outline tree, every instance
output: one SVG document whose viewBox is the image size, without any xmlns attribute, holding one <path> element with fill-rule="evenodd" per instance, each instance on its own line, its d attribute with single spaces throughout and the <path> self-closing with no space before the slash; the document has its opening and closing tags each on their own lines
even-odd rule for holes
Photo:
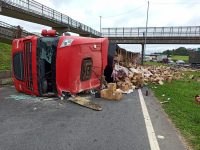
<svg viewBox="0 0 200 150">
<path fill-rule="evenodd" d="M 189 54 L 188 50 L 184 47 L 180 47 L 174 51 L 174 55 L 178 55 L 185 56 L 189 55 Z"/>
<path fill-rule="evenodd" d="M 179 48 L 171 50 L 167 50 L 163 51 L 163 54 L 170 56 L 171 55 L 175 55 L 188 56 L 189 54 L 190 49 L 186 49 L 185 47 L 179 47 Z"/>
<path fill-rule="evenodd" d="M 172 51 L 171 50 L 167 50 L 162 53 L 168 56 L 172 55 Z"/>
</svg>

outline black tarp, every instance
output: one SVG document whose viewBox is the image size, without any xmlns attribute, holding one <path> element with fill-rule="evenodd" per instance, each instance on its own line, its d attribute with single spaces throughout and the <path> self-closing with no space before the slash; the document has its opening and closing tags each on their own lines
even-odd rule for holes
<svg viewBox="0 0 200 150">
<path fill-rule="evenodd" d="M 108 59 L 107 57 L 108 61 L 108 64 L 105 69 L 104 72 L 105 80 L 109 83 L 113 82 L 113 78 L 111 77 L 113 70 L 113 61 L 116 51 L 118 47 L 119 46 L 115 43 L 109 43 L 108 52 Z"/>
</svg>

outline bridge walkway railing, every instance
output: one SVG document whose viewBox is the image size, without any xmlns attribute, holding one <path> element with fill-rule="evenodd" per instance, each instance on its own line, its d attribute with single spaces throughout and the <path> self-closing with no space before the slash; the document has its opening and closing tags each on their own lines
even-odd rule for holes
<svg viewBox="0 0 200 150">
<path fill-rule="evenodd" d="M 11 40 L 15 38 L 16 38 L 16 34 L 17 28 L 16 26 L 13 26 L 7 23 L 0 21 L 0 36 L 4 38 L 11 39 Z M 22 30 L 22 35 L 20 36 L 24 37 L 29 35 L 33 35 L 33 33 L 30 33 L 24 30 Z"/>
<path fill-rule="evenodd" d="M 144 36 L 149 37 L 193 37 L 200 36 L 200 26 L 182 26 L 178 27 L 148 27 L 147 29 L 147 33 L 145 27 L 131 28 L 125 28 L 127 27 L 121 28 L 102 28 L 102 33 L 104 37 L 146 37 Z"/>
</svg>

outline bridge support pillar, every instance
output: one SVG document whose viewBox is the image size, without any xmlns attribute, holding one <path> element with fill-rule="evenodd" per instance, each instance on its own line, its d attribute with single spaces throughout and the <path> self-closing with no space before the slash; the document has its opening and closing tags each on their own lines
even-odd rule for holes
<svg viewBox="0 0 200 150">
<path fill-rule="evenodd" d="M 52 29 L 57 31 L 59 34 L 60 35 L 61 35 L 66 32 L 69 32 L 70 30 L 70 28 L 68 27 L 52 27 Z"/>
<path fill-rule="evenodd" d="M 144 57 L 145 59 L 144 54 L 144 46 L 146 45 L 142 44 L 141 43 L 142 47 L 142 51 L 141 56 L 142 54 L 141 59 L 141 65 L 145 64 L 144 63 Z"/>
</svg>

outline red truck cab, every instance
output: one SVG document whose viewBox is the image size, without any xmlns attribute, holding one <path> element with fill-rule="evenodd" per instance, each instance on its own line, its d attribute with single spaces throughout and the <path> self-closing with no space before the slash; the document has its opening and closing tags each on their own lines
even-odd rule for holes
<svg viewBox="0 0 200 150">
<path fill-rule="evenodd" d="M 13 72 L 12 74 L 14 82 L 15 87 L 19 92 L 23 92 L 32 95 L 43 96 L 51 94 L 61 96 L 63 92 L 74 94 L 78 93 L 82 91 L 96 88 L 100 86 L 100 79 L 107 64 L 108 52 L 108 38 L 88 38 L 76 36 L 57 36 L 55 30 L 51 30 L 49 31 L 43 30 L 42 37 L 34 36 L 30 36 L 23 38 L 13 40 L 12 45 L 12 64 Z"/>
</svg>

